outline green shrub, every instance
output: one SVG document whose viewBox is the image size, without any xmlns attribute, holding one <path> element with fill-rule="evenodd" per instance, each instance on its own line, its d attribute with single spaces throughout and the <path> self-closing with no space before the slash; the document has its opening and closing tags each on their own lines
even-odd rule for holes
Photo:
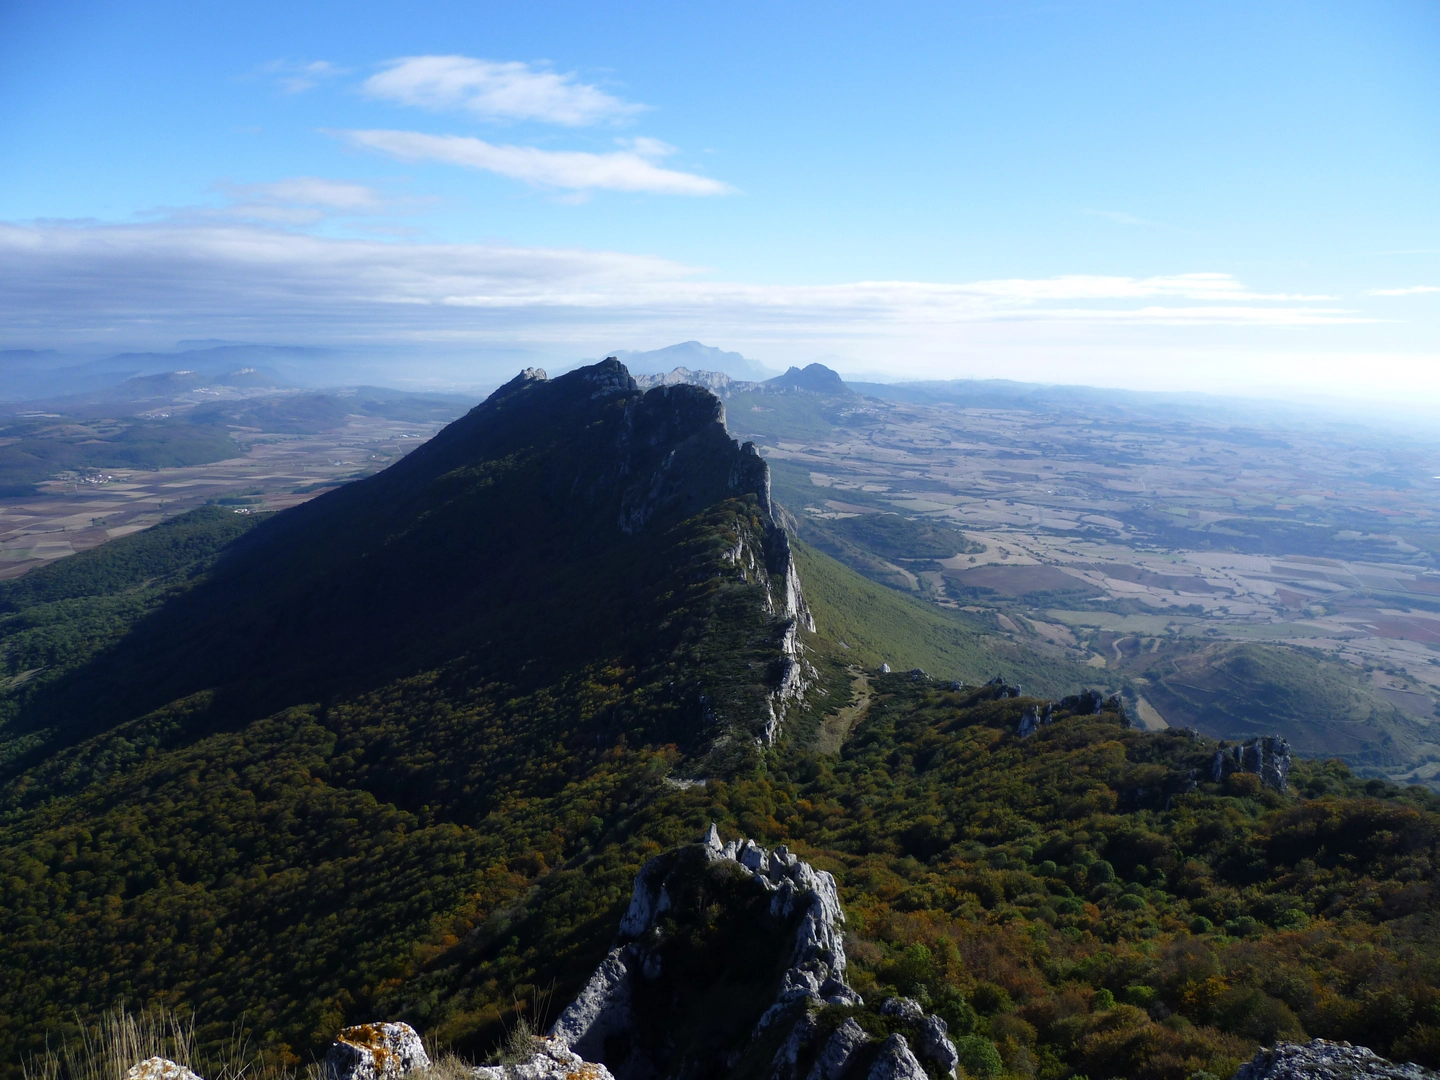
<svg viewBox="0 0 1440 1080">
<path fill-rule="evenodd" d="M 926 991 L 933 978 L 933 957 L 929 949 L 923 944 L 913 944 L 904 950 L 896 967 L 894 979 L 896 987 L 906 996 L 917 997 L 921 991 Z"/>
<path fill-rule="evenodd" d="M 976 1011 L 982 1015 L 991 1016 L 1014 1009 L 1013 1002 L 1008 992 L 1002 987 L 990 982 L 981 982 L 976 987 L 971 997 L 971 1003 Z"/>
<path fill-rule="evenodd" d="M 1111 1009 L 1115 1007 L 1116 1001 L 1112 991 L 1106 988 L 1102 988 L 1096 991 L 1092 999 L 1092 1008 L 1098 1011 Z"/>
<path fill-rule="evenodd" d="M 969 1076 L 982 1080 L 998 1075 L 1003 1070 L 1003 1063 L 998 1050 L 992 1042 L 984 1037 L 971 1035 L 958 1038 L 955 1042 L 961 1065 Z"/>
<path fill-rule="evenodd" d="M 1297 908 L 1291 908 L 1281 912 L 1274 920 L 1275 928 L 1283 930 L 1301 930 L 1309 926 L 1310 918 L 1306 912 Z"/>
<path fill-rule="evenodd" d="M 1147 1008 L 1159 997 L 1156 989 L 1147 985 L 1128 985 L 1124 991 L 1124 999 L 1126 1003 L 1142 1008 Z"/>
<path fill-rule="evenodd" d="M 1189 922 L 1189 929 L 1192 934 L 1207 934 L 1213 932 L 1214 928 L 1214 924 L 1209 918 L 1202 916 L 1197 916 Z"/>
<path fill-rule="evenodd" d="M 945 1021 L 950 1035 L 954 1038 L 972 1034 L 976 1029 L 979 1019 L 975 1010 L 960 992 L 954 987 L 946 986 L 941 989 L 934 999 L 933 1012 Z"/>
</svg>

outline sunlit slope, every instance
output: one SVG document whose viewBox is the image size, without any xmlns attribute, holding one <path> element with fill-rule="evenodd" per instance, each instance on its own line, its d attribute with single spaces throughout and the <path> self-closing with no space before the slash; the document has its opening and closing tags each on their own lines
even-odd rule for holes
<svg viewBox="0 0 1440 1080">
<path fill-rule="evenodd" d="M 1136 687 L 1173 724 L 1194 725 L 1213 737 L 1237 739 L 1262 734 L 1281 734 L 1300 752 L 1312 756 L 1340 756 L 1355 767 L 1388 772 L 1408 769 L 1425 760 L 1440 758 L 1440 729 L 1412 718 L 1362 684 L 1355 669 L 1316 652 L 1275 645 L 1226 643 L 1190 648 L 1174 645 L 1131 661 L 1131 667 L 1147 681 Z"/>
<path fill-rule="evenodd" d="M 831 654 L 867 669 L 887 664 L 895 670 L 921 669 L 937 678 L 959 679 L 972 684 L 1000 676 L 1038 694 L 1058 696 L 1078 691 L 1093 670 L 1024 646 L 965 624 L 957 617 L 866 578 L 806 544 L 796 543 L 794 547 L 807 598 L 815 617 L 818 635 L 834 648 Z"/>
</svg>

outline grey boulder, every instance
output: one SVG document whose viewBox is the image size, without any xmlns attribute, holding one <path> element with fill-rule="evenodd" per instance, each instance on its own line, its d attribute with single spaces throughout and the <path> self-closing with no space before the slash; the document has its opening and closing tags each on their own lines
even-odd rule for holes
<svg viewBox="0 0 1440 1080">
<path fill-rule="evenodd" d="M 431 1062 L 417 1033 L 407 1024 L 395 1022 L 378 1022 L 345 1028 L 337 1034 L 322 1065 L 322 1076 L 327 1080 L 398 1080 L 413 1071 L 430 1069 Z"/>
</svg>

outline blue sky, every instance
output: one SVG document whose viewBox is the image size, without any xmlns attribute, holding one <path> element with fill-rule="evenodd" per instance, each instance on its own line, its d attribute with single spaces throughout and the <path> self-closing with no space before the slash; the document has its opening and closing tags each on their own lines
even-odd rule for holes
<svg viewBox="0 0 1440 1080">
<path fill-rule="evenodd" d="M 9 3 L 0 15 L 0 346 L 84 350 L 163 346 L 198 337 L 400 350 L 411 376 L 482 382 L 523 354 L 550 363 L 696 338 L 781 366 L 829 355 L 842 370 L 906 377 L 1002 376 L 1123 386 L 1440 398 L 1440 7 L 1432 3 L 1029 3 L 712 5 Z"/>
</svg>

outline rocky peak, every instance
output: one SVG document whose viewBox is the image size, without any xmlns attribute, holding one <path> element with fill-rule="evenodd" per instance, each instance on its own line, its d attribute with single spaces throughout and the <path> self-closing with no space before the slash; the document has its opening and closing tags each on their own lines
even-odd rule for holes
<svg viewBox="0 0 1440 1080">
<path fill-rule="evenodd" d="M 599 363 L 578 369 L 572 374 L 590 388 L 592 399 L 637 389 L 636 384 L 625 366 L 614 357 L 609 357 Z"/>
<path fill-rule="evenodd" d="M 781 847 L 770 850 L 750 838 L 723 840 L 713 823 L 699 842 L 654 857 L 638 873 L 628 909 L 621 921 L 617 944 L 554 1025 L 551 1038 L 583 1058 L 603 1063 L 620 1080 L 762 1074 L 777 1080 L 926 1080 L 927 1074 L 916 1055 L 931 1062 L 941 1075 L 954 1075 L 958 1056 L 942 1022 L 908 999 L 889 999 L 874 1016 L 888 1036 L 871 1034 L 849 1014 L 866 1004 L 847 983 L 842 931 L 844 916 L 834 878 Z"/>
</svg>

